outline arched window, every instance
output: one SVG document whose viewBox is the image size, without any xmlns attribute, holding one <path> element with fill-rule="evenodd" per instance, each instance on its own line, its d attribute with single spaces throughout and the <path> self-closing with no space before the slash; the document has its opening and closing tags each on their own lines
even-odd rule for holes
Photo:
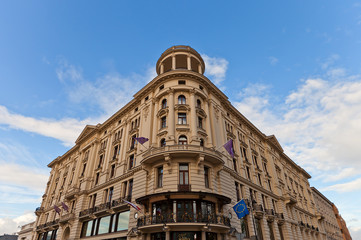
<svg viewBox="0 0 361 240">
<path fill-rule="evenodd" d="M 201 102 L 198 98 L 197 100 L 196 105 L 197 108 L 201 108 Z"/>
<path fill-rule="evenodd" d="M 187 143 L 187 137 L 183 135 L 182 134 L 179 138 L 179 142 L 178 140 L 179 144 L 180 145 L 186 145 Z"/>
<path fill-rule="evenodd" d="M 184 95 L 180 95 L 178 98 L 178 104 L 186 104 L 186 99 Z"/>
<path fill-rule="evenodd" d="M 163 139 L 161 139 L 160 144 L 161 147 L 165 147 L 166 145 L 166 141 L 163 137 Z"/>
<path fill-rule="evenodd" d="M 167 99 L 163 99 L 162 102 L 162 106 L 161 104 L 162 109 L 165 109 L 167 106 Z"/>
<path fill-rule="evenodd" d="M 200 139 L 200 146 L 202 146 L 203 148 L 204 144 L 204 140 L 202 139 Z"/>
</svg>

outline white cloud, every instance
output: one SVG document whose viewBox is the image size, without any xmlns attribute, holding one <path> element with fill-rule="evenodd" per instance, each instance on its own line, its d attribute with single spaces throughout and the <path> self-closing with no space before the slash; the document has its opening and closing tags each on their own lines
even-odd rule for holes
<svg viewBox="0 0 361 240">
<path fill-rule="evenodd" d="M 39 119 L 28 117 L 18 114 L 9 112 L 9 110 L 4 106 L 0 106 L 0 124 L 5 125 L 11 128 L 36 133 L 41 135 L 58 139 L 68 146 L 72 146 L 76 138 L 90 120 L 84 120 L 80 121 L 75 119 L 69 118 L 65 118 L 60 120 L 50 119 Z"/>
<path fill-rule="evenodd" d="M 299 88 L 287 96 L 283 104 L 271 105 L 272 98 L 269 94 L 269 88 L 260 85 L 251 87 L 256 88 L 258 92 L 243 91 L 241 95 L 242 100 L 234 103 L 237 108 L 257 126 L 267 134 L 275 134 L 290 157 L 311 172 L 313 176 L 322 175 L 326 178 L 337 175 L 328 179 L 334 181 L 361 174 L 361 163 L 359 159 L 361 152 L 359 145 L 361 141 L 361 81 L 359 77 L 343 77 L 343 81 L 330 81 L 319 78 L 305 80 Z"/>
<path fill-rule="evenodd" d="M 226 73 L 228 66 L 228 62 L 225 58 L 210 57 L 206 54 L 202 54 L 202 57 L 205 63 L 205 73 L 207 76 L 211 76 L 211 80 L 217 85 L 220 85 L 222 81 L 224 81 L 226 74 Z"/>
<path fill-rule="evenodd" d="M 321 66 L 323 70 L 326 70 L 327 69 L 335 63 L 340 57 L 338 54 L 333 54 L 331 55 L 324 60 L 322 61 Z"/>
<path fill-rule="evenodd" d="M 352 181 L 344 183 L 332 185 L 324 188 L 321 190 L 326 191 L 330 191 L 345 192 L 349 192 L 361 190 L 361 178 L 359 178 Z"/>
<path fill-rule="evenodd" d="M 276 65 L 278 62 L 279 61 L 278 58 L 271 56 L 267 59 L 269 59 L 271 65 Z"/>
<path fill-rule="evenodd" d="M 22 215 L 18 217 L 14 218 L 0 218 L 0 234 L 12 234 L 17 232 L 21 229 L 17 227 L 19 227 L 31 222 L 35 221 L 36 216 L 35 215 L 33 212 L 27 212 Z"/>
</svg>

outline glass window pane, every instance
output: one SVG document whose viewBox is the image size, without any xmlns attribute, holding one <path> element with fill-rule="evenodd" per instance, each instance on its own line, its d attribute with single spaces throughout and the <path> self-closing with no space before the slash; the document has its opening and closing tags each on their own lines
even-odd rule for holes
<svg viewBox="0 0 361 240">
<path fill-rule="evenodd" d="M 126 212 L 119 213 L 118 218 L 118 220 L 117 231 L 126 230 L 128 230 L 129 217 L 130 211 L 126 211 Z"/>
<path fill-rule="evenodd" d="M 101 217 L 98 230 L 98 234 L 108 233 L 109 232 L 110 216 L 107 216 L 102 218 Z"/>
<path fill-rule="evenodd" d="M 93 221 L 89 221 L 87 225 L 86 232 L 86 236 L 91 236 L 92 227 L 93 225 Z"/>
<path fill-rule="evenodd" d="M 185 172 L 185 179 L 184 184 L 188 184 L 189 183 L 188 180 L 188 172 Z"/>
</svg>

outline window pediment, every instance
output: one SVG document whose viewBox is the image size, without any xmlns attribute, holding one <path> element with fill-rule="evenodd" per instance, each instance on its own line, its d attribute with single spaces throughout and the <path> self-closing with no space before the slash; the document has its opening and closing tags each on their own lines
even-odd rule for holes
<svg viewBox="0 0 361 240">
<path fill-rule="evenodd" d="M 176 104 L 175 106 L 175 110 L 182 111 L 189 111 L 190 109 L 189 105 L 187 104 Z"/>
<path fill-rule="evenodd" d="M 157 118 L 158 117 L 168 114 L 169 110 L 167 106 L 166 108 L 160 109 L 157 114 Z"/>
<path fill-rule="evenodd" d="M 207 116 L 204 110 L 200 108 L 196 108 L 196 111 L 197 115 L 201 116 L 202 118 L 206 118 Z"/>
</svg>

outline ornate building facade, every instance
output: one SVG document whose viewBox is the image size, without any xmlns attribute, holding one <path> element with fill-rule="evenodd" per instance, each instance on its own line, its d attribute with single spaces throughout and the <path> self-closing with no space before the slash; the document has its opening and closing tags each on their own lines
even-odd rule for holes
<svg viewBox="0 0 361 240">
<path fill-rule="evenodd" d="M 257 239 L 325 239 L 318 217 L 314 198 L 308 180 L 311 176 L 286 155 L 275 136 L 267 136 L 258 129 L 233 106 L 225 95 L 204 75 L 205 65 L 201 55 L 189 46 L 175 46 L 166 50 L 160 57 L 156 65 L 157 76 L 134 95 L 132 100 L 102 124 L 86 126 L 70 150 L 50 163 L 51 173 L 41 205 L 36 211 L 37 219 L 34 239 L 88 239 L 197 240 Z M 251 212 L 241 220 L 237 219 L 232 207 L 241 199 L 245 199 Z M 233 139 L 234 158 L 223 147 L 224 143 Z M 143 137 L 150 140 L 141 145 L 135 138 Z M 142 209 L 137 211 L 123 200 L 131 202 Z"/>
</svg>

